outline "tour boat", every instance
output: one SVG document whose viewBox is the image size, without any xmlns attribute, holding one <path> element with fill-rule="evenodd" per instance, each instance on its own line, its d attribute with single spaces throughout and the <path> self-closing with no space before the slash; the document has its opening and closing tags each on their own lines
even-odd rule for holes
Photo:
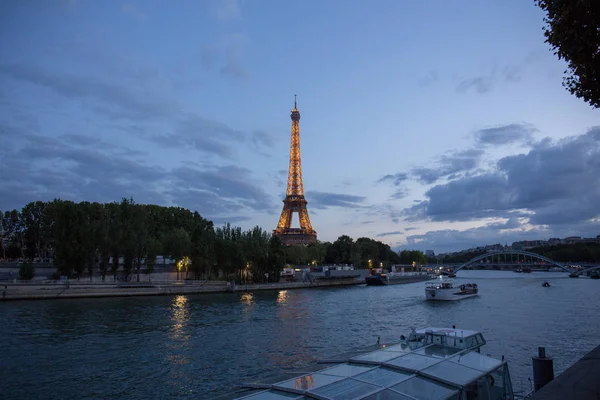
<svg viewBox="0 0 600 400">
<path fill-rule="evenodd" d="M 378 340 L 377 344 L 307 365 L 294 372 L 284 371 L 278 376 L 264 377 L 258 382 L 244 383 L 234 392 L 216 398 L 221 400 L 242 399 L 254 400 L 297 399 L 346 399 L 350 400 L 407 399 L 435 399 L 460 400 L 467 399 L 514 400 L 516 395 L 513 390 L 507 361 L 481 354 L 480 348 L 486 344 L 482 332 L 453 328 L 430 328 L 418 330 L 413 329 L 407 338 L 401 336 L 400 341 L 384 344 Z"/>
<path fill-rule="evenodd" d="M 474 283 L 469 283 L 458 285 L 454 285 L 453 281 L 447 280 L 427 284 L 425 290 L 426 300 L 439 301 L 454 301 L 476 296 L 478 295 L 478 286 Z"/>
</svg>

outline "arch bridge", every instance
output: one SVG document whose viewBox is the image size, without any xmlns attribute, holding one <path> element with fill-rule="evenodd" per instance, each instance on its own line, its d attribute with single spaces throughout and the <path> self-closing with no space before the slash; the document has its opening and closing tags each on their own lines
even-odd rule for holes
<svg viewBox="0 0 600 400">
<path fill-rule="evenodd" d="M 530 252 L 518 250 L 504 250 L 502 251 L 491 252 L 475 257 L 453 269 L 454 273 L 468 266 L 484 264 L 482 261 L 489 259 L 492 261 L 488 264 L 503 265 L 528 265 L 530 264 L 517 262 L 522 255 L 526 262 L 528 257 L 530 261 L 537 260 L 541 261 L 547 265 L 552 265 L 560 268 L 567 272 L 571 273 L 573 271 L 565 265 L 538 254 Z M 600 266 L 592 266 L 592 268 L 587 268 L 583 270 L 576 273 L 580 274 L 591 269 L 595 269 L 600 268 Z M 513 256 L 520 256 L 514 263 Z M 510 260 L 507 260 L 507 256 L 510 256 Z M 494 261 L 495 257 L 497 261 Z"/>
<path fill-rule="evenodd" d="M 584 264 L 579 264 L 583 269 L 573 272 L 574 275 L 581 275 L 594 270 L 600 270 L 600 265 Z"/>
</svg>

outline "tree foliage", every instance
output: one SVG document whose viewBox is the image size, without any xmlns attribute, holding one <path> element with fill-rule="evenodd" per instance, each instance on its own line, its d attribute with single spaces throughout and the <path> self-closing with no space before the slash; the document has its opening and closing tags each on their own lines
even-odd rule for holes
<svg viewBox="0 0 600 400">
<path fill-rule="evenodd" d="M 600 107 L 600 8 L 597 0 L 536 0 L 536 5 L 546 12 L 544 34 L 546 38 L 546 42 L 550 44 L 555 55 L 566 61 L 568 66 L 563 79 L 563 85 L 568 89 L 570 93 L 587 102 L 595 108 Z"/>
<path fill-rule="evenodd" d="M 19 272 L 19 278 L 23 280 L 30 280 L 34 278 L 35 274 L 35 268 L 32 262 L 25 262 L 20 265 Z"/>
<path fill-rule="evenodd" d="M 80 278 L 100 274 L 104 280 L 111 273 L 114 279 L 139 280 L 143 272 L 150 279 L 160 255 L 175 261 L 186 260 L 181 265 L 181 279 L 242 279 L 262 282 L 267 272 L 270 281 L 277 280 L 284 265 L 315 267 L 325 264 L 352 265 L 359 267 L 372 267 L 387 266 L 400 262 L 400 257 L 386 244 L 367 238 L 360 238 L 355 241 L 344 234 L 333 243 L 321 242 L 305 247 L 301 246 L 285 247 L 279 239 L 258 226 L 246 231 L 228 224 L 215 228 L 212 222 L 197 213 L 183 208 L 138 204 L 131 198 L 107 204 L 85 202 L 77 203 L 57 199 L 50 202 L 31 202 L 20 211 L 15 210 L 2 212 L 2 256 L 7 258 L 52 259 L 59 275 Z"/>
</svg>

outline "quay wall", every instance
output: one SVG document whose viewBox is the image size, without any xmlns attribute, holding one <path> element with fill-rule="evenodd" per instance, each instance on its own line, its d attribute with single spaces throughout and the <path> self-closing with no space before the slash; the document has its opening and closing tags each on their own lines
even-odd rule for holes
<svg viewBox="0 0 600 400">
<path fill-rule="evenodd" d="M 0 283 L 0 301 L 19 300 L 75 298 L 144 296 L 217 293 L 222 292 L 246 292 L 270 290 L 284 290 L 306 288 L 316 288 L 357 285 L 365 282 L 354 279 L 339 279 L 317 280 L 310 282 L 284 282 L 257 284 L 246 284 L 231 286 L 230 282 L 220 281 L 208 281 L 193 283 L 174 282 L 170 281 L 134 282 L 119 283 L 113 282 L 85 282 L 82 278 L 81 282 L 73 281 L 62 282 L 56 281 L 19 283 L 6 282 Z"/>
<path fill-rule="evenodd" d="M 535 393 L 529 400 L 595 400 L 600 399 L 600 346 L 598 346 L 558 376 Z"/>
</svg>

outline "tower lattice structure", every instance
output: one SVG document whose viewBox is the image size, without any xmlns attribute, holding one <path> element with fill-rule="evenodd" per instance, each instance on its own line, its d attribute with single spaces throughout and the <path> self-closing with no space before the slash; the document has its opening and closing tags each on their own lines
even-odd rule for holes
<svg viewBox="0 0 600 400">
<path fill-rule="evenodd" d="M 284 205 L 277 227 L 273 232 L 274 235 L 278 236 L 285 245 L 307 245 L 316 242 L 317 238 L 316 232 L 312 227 L 307 209 L 307 202 L 304 196 L 300 147 L 300 130 L 299 125 L 300 117 L 300 113 L 297 107 L 295 95 L 294 108 L 291 112 L 292 128 L 291 136 L 289 168 L 287 186 L 286 196 L 283 201 Z M 291 228 L 294 213 L 298 213 L 300 228 Z"/>
</svg>

